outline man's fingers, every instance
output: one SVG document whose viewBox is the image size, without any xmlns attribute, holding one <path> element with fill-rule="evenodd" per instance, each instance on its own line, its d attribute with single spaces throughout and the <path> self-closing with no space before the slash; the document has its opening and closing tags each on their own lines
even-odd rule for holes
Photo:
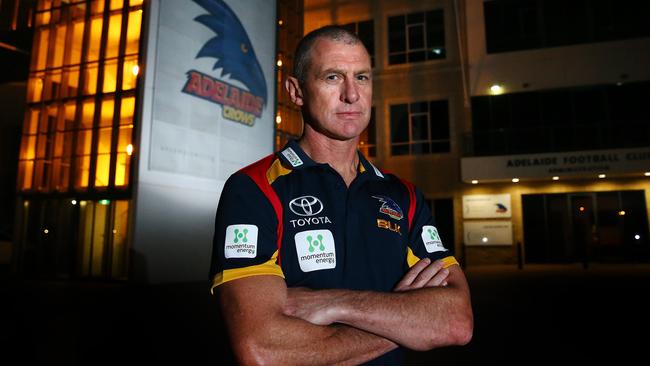
<svg viewBox="0 0 650 366">
<path fill-rule="evenodd" d="M 444 264 L 442 261 L 437 261 L 432 263 L 418 274 L 418 275 L 412 283 L 411 286 L 417 288 L 421 288 L 426 285 L 440 273 L 445 279 L 448 274 L 448 270 L 445 270 L 442 268 Z"/>
<path fill-rule="evenodd" d="M 447 284 L 447 279 L 449 275 L 449 270 L 445 268 L 440 270 L 437 274 L 426 283 L 423 287 L 427 287 L 446 286 Z"/>
<path fill-rule="evenodd" d="M 404 276 L 398 283 L 395 287 L 395 291 L 402 291 L 409 288 L 413 282 L 423 270 L 427 268 L 431 262 L 429 258 L 424 258 L 416 263 Z"/>
</svg>

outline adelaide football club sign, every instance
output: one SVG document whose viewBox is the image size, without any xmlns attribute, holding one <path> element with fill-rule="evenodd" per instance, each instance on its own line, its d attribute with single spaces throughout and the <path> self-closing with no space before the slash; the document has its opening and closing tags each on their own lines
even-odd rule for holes
<svg viewBox="0 0 650 366">
<path fill-rule="evenodd" d="M 261 117 L 263 109 L 267 104 L 267 84 L 260 64 L 245 28 L 233 10 L 223 0 L 192 0 L 208 13 L 197 16 L 194 20 L 214 32 L 215 36 L 207 41 L 198 52 L 195 58 L 212 58 L 216 60 L 212 68 L 216 75 L 211 75 L 192 69 L 187 71 L 187 80 L 181 91 L 221 106 L 223 118 L 250 126 L 254 124 L 257 118 Z M 221 79 L 226 76 L 232 80 L 236 80 L 245 86 L 246 90 Z"/>
</svg>

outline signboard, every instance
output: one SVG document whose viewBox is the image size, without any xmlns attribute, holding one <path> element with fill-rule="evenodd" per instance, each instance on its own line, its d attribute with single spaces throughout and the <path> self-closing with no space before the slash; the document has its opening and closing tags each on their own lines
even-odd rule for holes
<svg viewBox="0 0 650 366">
<path fill-rule="evenodd" d="M 463 211 L 463 218 L 469 219 L 478 218 L 511 218 L 511 198 L 510 194 L 499 194 L 497 195 L 465 195 L 462 197 Z"/>
<path fill-rule="evenodd" d="M 512 225 L 511 221 L 494 221 L 467 221 L 463 222 L 464 238 L 465 245 L 471 246 L 484 245 L 513 245 Z"/>
<path fill-rule="evenodd" d="M 509 180 L 514 177 L 523 178 L 548 178 L 554 176 L 590 176 L 603 173 L 642 173 L 647 171 L 650 166 L 650 148 L 635 149 L 601 150 L 558 153 L 532 154 L 463 158 L 461 162 L 461 170 L 462 180 L 466 182 L 473 180 L 485 181 L 496 180 Z"/>
<path fill-rule="evenodd" d="M 161 0 L 158 20 L 155 56 L 151 58 L 154 75 L 152 79 L 153 108 L 149 170 L 220 181 L 224 180 L 236 170 L 270 153 L 273 147 L 275 70 L 276 2 L 264 0 L 195 0 L 189 1 Z"/>
</svg>

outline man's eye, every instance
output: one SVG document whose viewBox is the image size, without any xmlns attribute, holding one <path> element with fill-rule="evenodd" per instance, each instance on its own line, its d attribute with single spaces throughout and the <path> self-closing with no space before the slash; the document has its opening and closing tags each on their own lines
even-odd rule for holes
<svg viewBox="0 0 650 366">
<path fill-rule="evenodd" d="M 334 74 L 330 75 L 327 75 L 326 78 L 328 80 L 338 80 L 338 75 Z"/>
<path fill-rule="evenodd" d="M 358 80 L 363 81 L 368 81 L 370 79 L 369 76 L 365 75 L 358 75 L 357 78 Z"/>
</svg>

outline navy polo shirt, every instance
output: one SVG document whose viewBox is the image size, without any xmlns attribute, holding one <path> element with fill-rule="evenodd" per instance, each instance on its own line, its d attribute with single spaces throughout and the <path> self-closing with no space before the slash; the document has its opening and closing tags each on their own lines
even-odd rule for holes
<svg viewBox="0 0 650 366">
<path fill-rule="evenodd" d="M 304 286 L 313 289 L 333 288 L 390 292 L 412 265 L 422 258 L 444 259 L 447 267 L 457 263 L 442 244 L 429 209 L 420 191 L 410 183 L 378 170 L 359 152 L 358 175 L 348 187 L 338 173 L 327 164 L 316 163 L 301 149 L 297 142 L 291 140 L 283 149 L 233 174 L 226 182 L 218 205 L 214 238 L 211 271 L 212 288 L 229 281 L 253 275 L 276 275 L 284 278 L 288 287 Z M 396 352 L 391 352 L 374 361 L 388 364 L 395 361 Z"/>
</svg>

